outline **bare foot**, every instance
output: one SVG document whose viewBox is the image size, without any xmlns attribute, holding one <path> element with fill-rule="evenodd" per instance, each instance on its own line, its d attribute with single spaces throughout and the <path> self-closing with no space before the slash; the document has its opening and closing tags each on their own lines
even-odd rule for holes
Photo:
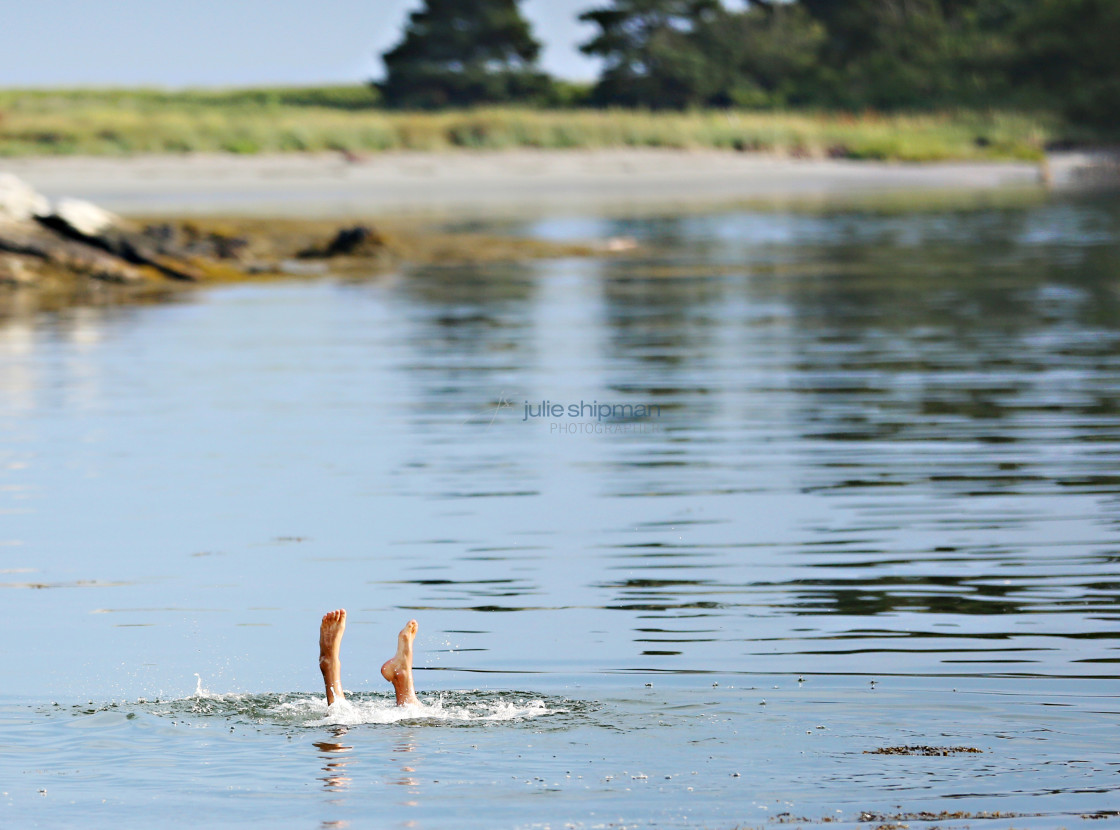
<svg viewBox="0 0 1120 830">
<path fill-rule="evenodd" d="M 414 704 L 419 703 L 414 690 L 412 669 L 413 659 L 413 641 L 418 629 L 417 620 L 410 620 L 401 631 L 398 637 L 398 645 L 396 654 L 382 665 L 381 675 L 395 687 L 397 705 Z"/>
<path fill-rule="evenodd" d="M 337 700 L 344 699 L 341 682 L 339 652 L 345 626 L 346 612 L 343 608 L 324 615 L 321 623 L 319 644 L 320 650 L 319 665 L 324 679 L 327 703 L 331 705 Z"/>
</svg>

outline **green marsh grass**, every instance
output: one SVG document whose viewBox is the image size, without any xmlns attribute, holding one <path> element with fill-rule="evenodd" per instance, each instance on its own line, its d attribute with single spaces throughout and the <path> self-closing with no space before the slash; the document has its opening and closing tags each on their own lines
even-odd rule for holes
<svg viewBox="0 0 1120 830">
<path fill-rule="evenodd" d="M 1038 160 L 1049 142 L 1071 138 L 1063 124 L 1047 115 L 967 111 L 915 114 L 736 111 L 657 112 L 625 110 L 501 108 L 416 113 L 381 110 L 370 87 L 342 87 L 167 91 L 122 89 L 54 90 L 0 90 L 0 156 L 51 155 L 117 155 L 176 153 L 282 153 L 334 151 L 364 153 L 398 150 L 441 151 L 453 150 L 641 148 L 714 149 L 783 153 L 797 156 L 909 161 L 968 160 Z"/>
</svg>

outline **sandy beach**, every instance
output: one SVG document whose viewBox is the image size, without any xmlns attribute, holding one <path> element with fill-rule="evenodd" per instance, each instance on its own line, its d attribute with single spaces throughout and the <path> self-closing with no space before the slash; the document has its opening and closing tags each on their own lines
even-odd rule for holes
<svg viewBox="0 0 1120 830">
<path fill-rule="evenodd" d="M 87 199 L 126 215 L 190 215 L 211 214 L 317 217 L 431 215 L 519 215 L 527 213 L 636 212 L 752 202 L 805 202 L 902 191 L 985 191 L 1010 187 L 1039 188 L 1042 176 L 1039 165 L 1028 163 L 961 163 L 907 164 L 841 160 L 791 159 L 723 151 L 628 150 L 460 152 L 438 154 L 393 152 L 354 158 L 339 154 L 258 156 L 200 155 L 119 158 L 55 157 L 4 160 L 0 168 L 20 176 L 49 197 L 70 196 Z"/>
</svg>

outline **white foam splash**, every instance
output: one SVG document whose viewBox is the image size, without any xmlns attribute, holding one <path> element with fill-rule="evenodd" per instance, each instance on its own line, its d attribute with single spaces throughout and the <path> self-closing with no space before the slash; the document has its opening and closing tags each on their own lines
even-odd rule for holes
<svg viewBox="0 0 1120 830">
<path fill-rule="evenodd" d="M 337 701 L 328 707 L 323 698 L 310 698 L 279 703 L 271 709 L 278 716 L 284 718 L 306 718 L 304 726 L 335 725 L 386 724 L 409 720 L 420 720 L 454 722 L 497 722 L 529 719 L 552 713 L 540 699 L 518 701 L 485 701 L 463 704 L 449 704 L 441 696 L 430 702 L 397 706 L 391 699 L 379 700 L 345 699 Z"/>
<path fill-rule="evenodd" d="M 235 701 L 240 699 L 244 696 L 234 693 L 214 693 L 203 687 L 203 683 L 199 674 L 194 672 L 196 679 L 196 689 L 192 698 L 199 700 L 226 701 Z"/>
<path fill-rule="evenodd" d="M 504 696 L 499 699 L 478 698 L 477 693 L 456 692 L 424 694 L 420 703 L 400 706 L 388 695 L 371 699 L 357 694 L 339 701 L 328 707 L 324 697 L 304 694 L 250 695 L 239 693 L 215 693 L 205 688 L 200 675 L 196 672 L 196 690 L 187 700 L 203 705 L 207 714 L 245 715 L 252 711 L 252 718 L 299 724 L 303 726 L 389 724 L 405 721 L 421 721 L 455 723 L 507 722 L 532 719 L 544 715 L 565 713 L 566 709 L 549 708 L 543 700 L 529 696 L 522 697 Z"/>
</svg>

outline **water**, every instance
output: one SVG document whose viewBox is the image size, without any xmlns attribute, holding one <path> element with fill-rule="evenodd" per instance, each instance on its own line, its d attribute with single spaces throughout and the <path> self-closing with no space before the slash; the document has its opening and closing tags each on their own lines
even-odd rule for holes
<svg viewBox="0 0 1120 830">
<path fill-rule="evenodd" d="M 216 289 L 155 306 L 72 309 L 0 324 L 0 822 L 13 827 L 149 827 L 152 823 L 313 827 L 748 827 L 796 824 L 1024 827 L 1120 826 L 1116 745 L 1120 520 L 1120 205 L 1108 199 L 938 211 L 729 212 L 656 219 L 550 219 L 497 229 L 546 237 L 633 236 L 645 246 L 640 257 L 416 270 L 362 280 L 296 281 Z M 315 662 L 318 615 L 336 606 L 349 609 L 342 675 L 351 700 L 327 711 Z M 396 710 L 378 670 L 406 619 L 416 617 L 418 709 Z M 980 749 L 937 756 L 875 754 L 897 745 Z M 584 404 L 617 408 L 605 418 L 568 413 Z"/>
</svg>

